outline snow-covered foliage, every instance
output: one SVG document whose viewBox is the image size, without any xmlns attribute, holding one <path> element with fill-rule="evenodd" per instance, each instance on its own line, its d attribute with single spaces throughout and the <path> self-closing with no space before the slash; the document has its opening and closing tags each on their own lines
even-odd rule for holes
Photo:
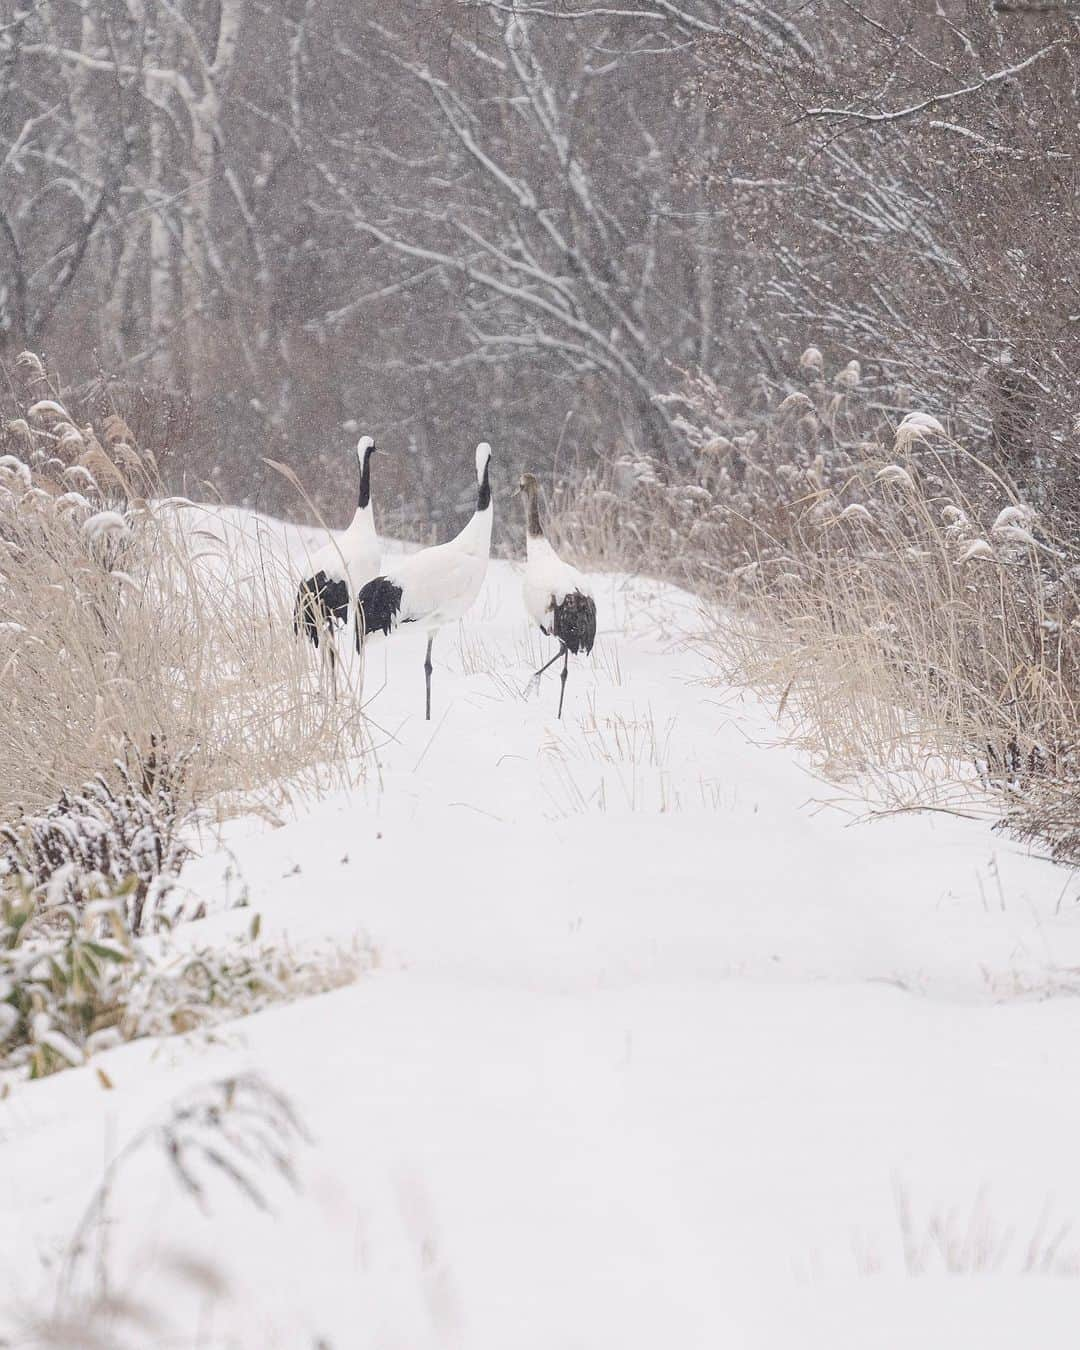
<svg viewBox="0 0 1080 1350">
<path fill-rule="evenodd" d="M 113 764 L 113 781 L 101 773 L 77 791 L 65 792 L 48 809 L 0 826 L 0 867 L 3 875 L 38 905 L 51 908 L 67 904 L 83 910 L 104 893 L 123 899 L 126 924 L 135 935 L 154 927 L 163 916 L 162 906 L 191 851 L 183 835 L 193 816 L 183 795 L 184 773 L 192 753 L 188 752 L 174 759 L 154 751 L 138 763 L 134 774 L 122 760 Z"/>
<path fill-rule="evenodd" d="M 132 981 L 133 948 L 120 906 L 109 900 L 98 901 L 81 911 L 70 905 L 53 906 L 47 920 L 30 895 L 7 892 L 0 901 L 0 1067 L 26 1069 L 31 1077 L 41 1077 L 62 1068 L 81 1064 L 95 1046 L 102 1047 L 120 1038 L 116 1029 L 124 1017 L 125 995 Z"/>
<path fill-rule="evenodd" d="M 83 1063 L 95 1053 L 122 1042 L 148 1036 L 164 1036 L 252 1012 L 273 1003 L 336 987 L 353 979 L 367 963 L 367 955 L 313 949 L 304 955 L 258 943 L 260 924 L 256 915 L 246 936 L 221 946 L 187 945 L 166 938 L 147 945 L 134 934 L 129 923 L 129 887 L 110 894 L 104 887 L 90 903 L 39 904 L 28 891 L 8 887 L 0 897 L 0 1068 L 40 1077 Z"/>
</svg>

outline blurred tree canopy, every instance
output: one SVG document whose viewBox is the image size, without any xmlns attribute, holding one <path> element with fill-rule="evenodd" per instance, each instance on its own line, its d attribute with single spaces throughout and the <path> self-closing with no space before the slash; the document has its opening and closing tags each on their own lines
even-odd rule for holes
<svg viewBox="0 0 1080 1350">
<path fill-rule="evenodd" d="M 767 4 L 752 0 L 394 0 L 0 0 L 0 358 L 37 349 L 89 410 L 117 407 L 162 461 L 173 484 L 194 492 L 205 478 L 227 499 L 287 512 L 299 509 L 291 488 L 262 464 L 264 455 L 288 461 L 335 523 L 352 495 L 350 444 L 363 429 L 398 456 L 388 484 L 420 522 L 440 524 L 468 500 L 471 446 L 490 438 L 507 479 L 526 463 L 543 473 L 624 442 L 664 459 L 688 453 L 663 396 L 690 371 L 704 371 L 744 405 L 771 403 L 799 385 L 798 353 L 812 341 L 842 363 L 855 356 L 886 412 L 917 406 L 959 419 L 1030 483 L 1064 475 L 1074 437 L 1080 298 L 1076 177 L 1079 160 L 1076 12 L 1053 1 Z"/>
</svg>

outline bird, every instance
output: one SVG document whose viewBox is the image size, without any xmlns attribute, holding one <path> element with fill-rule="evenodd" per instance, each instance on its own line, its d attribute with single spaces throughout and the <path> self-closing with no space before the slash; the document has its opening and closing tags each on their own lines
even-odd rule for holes
<svg viewBox="0 0 1080 1350">
<path fill-rule="evenodd" d="M 440 627 L 463 616 L 479 595 L 489 563 L 493 513 L 490 479 L 491 446 L 486 442 L 479 443 L 475 453 L 477 500 L 474 514 L 458 535 L 449 541 L 399 559 L 390 570 L 369 580 L 358 593 L 356 636 L 357 651 L 372 634 L 390 635 L 403 625 L 412 623 L 429 633 L 424 666 L 426 691 L 425 720 L 431 719 L 431 653 L 434 639 Z"/>
<path fill-rule="evenodd" d="M 372 437 L 364 435 L 357 444 L 356 453 L 360 469 L 360 482 L 358 502 L 351 523 L 338 539 L 332 539 L 316 551 L 309 561 L 309 574 L 299 583 L 294 608 L 294 630 L 298 636 L 303 632 L 317 650 L 325 637 L 327 658 L 333 673 L 335 658 L 332 630 L 348 622 L 354 598 L 362 584 L 379 570 L 381 550 L 375 527 L 370 492 L 371 458 L 377 451 Z"/>
<path fill-rule="evenodd" d="M 523 583 L 523 595 L 527 613 L 545 635 L 556 637 L 560 644 L 560 650 L 534 674 L 530 683 L 538 682 L 544 671 L 561 657 L 564 662 L 560 676 L 561 686 L 557 717 L 562 718 L 569 654 L 591 653 L 596 637 L 597 616 L 595 600 L 588 582 L 581 572 L 560 558 L 544 534 L 539 512 L 539 484 L 534 474 L 526 473 L 520 478 L 519 491 L 523 496 L 527 529 L 526 549 L 527 557 Z"/>
</svg>

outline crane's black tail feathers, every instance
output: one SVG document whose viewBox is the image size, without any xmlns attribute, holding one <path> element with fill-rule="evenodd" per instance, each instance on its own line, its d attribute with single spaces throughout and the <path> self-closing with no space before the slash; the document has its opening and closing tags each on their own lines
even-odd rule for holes
<svg viewBox="0 0 1080 1350">
<path fill-rule="evenodd" d="M 390 635 L 401 606 L 402 587 L 383 576 L 378 576 L 366 583 L 361 589 L 357 598 L 358 612 L 356 630 L 357 651 L 364 634 L 378 632 Z"/>
<path fill-rule="evenodd" d="M 572 654 L 591 652 L 595 641 L 597 622 L 595 600 L 576 590 L 567 594 L 561 603 L 554 606 L 551 633 L 566 646 Z"/>
<path fill-rule="evenodd" d="M 294 610 L 294 631 L 298 636 L 303 632 L 317 649 L 322 634 L 348 622 L 349 602 L 348 586 L 344 580 L 329 578 L 325 572 L 320 570 L 317 574 L 302 581 L 298 589 Z"/>
</svg>

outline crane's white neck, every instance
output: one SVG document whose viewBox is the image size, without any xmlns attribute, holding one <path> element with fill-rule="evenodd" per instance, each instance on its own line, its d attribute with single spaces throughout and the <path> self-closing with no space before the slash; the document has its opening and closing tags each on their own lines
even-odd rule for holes
<svg viewBox="0 0 1080 1350">
<path fill-rule="evenodd" d="M 375 530 L 372 504 L 369 498 L 365 505 L 357 507 L 348 528 L 349 532 L 361 537 L 367 537 L 374 534 Z"/>
<path fill-rule="evenodd" d="M 544 534 L 534 535 L 528 533 L 526 539 L 526 559 L 535 561 L 540 559 L 553 557 L 557 556 L 552 546 Z"/>
<path fill-rule="evenodd" d="M 457 537 L 457 541 L 464 552 L 478 556 L 488 556 L 490 552 L 493 520 L 493 509 L 489 495 L 488 504 L 484 509 L 477 509 Z"/>
<path fill-rule="evenodd" d="M 465 552 L 478 556 L 489 556 L 493 521 L 493 507 L 490 477 L 491 449 L 489 443 L 483 442 L 477 446 L 476 457 L 477 487 L 477 503 L 473 516 L 457 537 L 458 544 Z"/>
</svg>

